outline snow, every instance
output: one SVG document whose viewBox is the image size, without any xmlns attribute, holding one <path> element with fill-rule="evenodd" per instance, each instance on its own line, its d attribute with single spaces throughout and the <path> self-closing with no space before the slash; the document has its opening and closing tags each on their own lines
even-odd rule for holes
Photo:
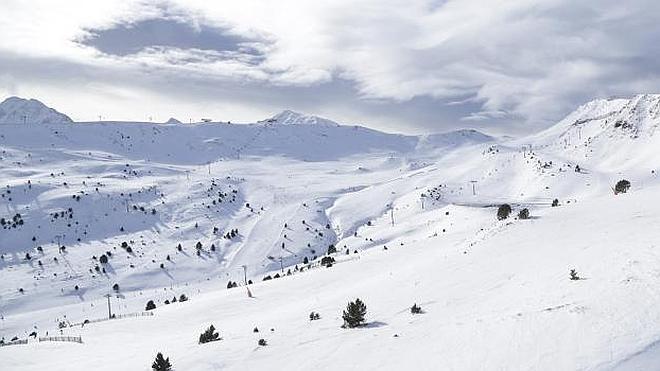
<svg viewBox="0 0 660 371">
<path fill-rule="evenodd" d="M 118 319 L 62 328 L 61 335 L 82 336 L 83 344 L 29 340 L 28 344 L 0 347 L 4 370 L 148 369 L 158 351 L 169 357 L 177 370 L 314 369 L 458 370 L 525 369 L 626 370 L 653 369 L 660 358 L 660 319 L 658 227 L 660 185 L 656 176 L 660 95 L 642 95 L 629 99 L 601 100 L 586 104 L 553 127 L 527 138 L 499 139 L 469 130 L 418 137 L 383 133 L 361 127 L 339 125 L 287 111 L 266 122 L 250 124 L 52 123 L 0 126 L 1 216 L 8 220 L 18 212 L 24 224 L 0 230 L 0 337 L 25 339 L 31 331 L 58 336 L 57 320 L 74 323 L 107 317 L 106 293 L 116 314 L 141 312 L 149 299 L 157 303 L 153 316 Z M 341 314 L 348 301 L 359 297 L 367 304 L 367 327 L 343 330 Z M 528 207 L 533 218 L 496 220 L 496 208 L 503 203 L 511 204 L 515 212 Z M 201 345 L 196 343 L 200 333 L 213 323 L 223 340 Z M 317 264 L 330 245 L 337 246 L 336 263 L 328 269 Z M 622 177 L 632 181 L 631 191 L 615 196 L 611 189 Z M 190 297 L 188 302 L 163 304 L 182 293 Z M 243 283 L 244 266 L 251 281 L 249 298 Z M 111 251 L 108 265 L 91 259 Z M 422 306 L 424 314 L 411 315 L 412 303 Z M 575 269 L 582 280 L 569 280 L 569 270 Z M 309 321 L 310 311 L 320 312 L 321 320 Z M 278 273 L 285 277 L 262 281 L 264 276 Z M 238 235 L 228 240 L 224 234 L 238 228 Z M 236 281 L 240 287 L 227 290 L 227 281 Z M 130 253 L 120 246 L 124 240 L 133 248 Z M 203 247 L 198 256 L 195 246 L 199 240 Z M 269 346 L 256 345 L 264 337 Z M 561 206 L 549 206 L 556 197 Z"/>
</svg>

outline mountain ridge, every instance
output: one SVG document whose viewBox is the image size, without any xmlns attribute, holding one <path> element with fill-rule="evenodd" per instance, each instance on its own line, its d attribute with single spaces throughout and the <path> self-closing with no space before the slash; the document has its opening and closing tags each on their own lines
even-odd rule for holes
<svg viewBox="0 0 660 371">
<path fill-rule="evenodd" d="M 56 123 L 72 123 L 73 121 L 70 117 L 54 109 L 47 106 L 37 99 L 28 99 L 12 96 L 0 103 L 0 124 L 33 124 Z"/>
</svg>

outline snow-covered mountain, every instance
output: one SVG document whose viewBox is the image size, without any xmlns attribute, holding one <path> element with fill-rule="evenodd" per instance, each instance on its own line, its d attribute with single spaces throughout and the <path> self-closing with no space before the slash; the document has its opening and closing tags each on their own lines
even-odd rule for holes
<svg viewBox="0 0 660 371">
<path fill-rule="evenodd" d="M 307 115 L 296 112 L 289 110 L 285 110 L 263 121 L 263 122 L 275 124 L 286 125 L 306 125 L 329 126 L 338 126 L 339 124 L 331 120 L 312 115 Z"/>
<path fill-rule="evenodd" d="M 584 105 L 551 128 L 523 139 L 497 139 L 470 129 L 424 136 L 396 135 L 292 113 L 277 115 L 271 122 L 240 125 L 220 124 L 85 123 L 0 126 L 0 253 L 0 334 L 7 343 L 13 338 L 26 339 L 30 333 L 81 337 L 82 343 L 36 341 L 0 348 L 4 368 L 25 370 L 146 369 L 159 351 L 170 357 L 176 369 L 207 370 L 219 369 L 447 369 L 624 370 L 653 369 L 659 355 L 660 321 L 657 264 L 660 215 L 657 153 L 658 95 L 642 95 L 630 99 L 598 100 Z M 367 325 L 356 329 L 342 329 L 342 313 L 348 301 L 359 297 L 367 303 Z M 199 334 L 211 324 L 217 327 L 223 340 L 198 345 Z M 624 178 L 632 182 L 628 193 L 613 195 L 614 184 Z M 513 214 L 502 221 L 496 215 L 499 204 L 511 205 Z M 149 300 L 154 301 L 153 317 L 141 314 Z M 118 319 L 107 320 L 108 299 Z M 413 302 L 423 308 L 422 314 L 410 313 Z M 515 217 L 525 208 L 532 216 L 528 219 Z M 320 312 L 320 319 L 310 321 L 309 312 Z M 107 353 L 123 355 L 107 363 Z M 190 300 L 173 302 L 184 293 Z M 570 279 L 570 269 L 581 279 Z"/>
<path fill-rule="evenodd" d="M 171 125 L 176 124 L 181 124 L 182 122 L 177 119 L 173 117 L 171 117 L 164 123 L 167 124 Z"/>
<path fill-rule="evenodd" d="M 489 142 L 495 141 L 495 138 L 473 129 L 463 129 L 444 133 L 432 134 L 428 135 L 424 135 L 420 137 L 417 149 L 422 151 L 427 150 L 441 149 L 454 148 L 469 145 L 481 144 Z"/>
<path fill-rule="evenodd" d="M 629 99 L 599 99 L 584 104 L 554 126 L 538 134 L 525 139 L 524 142 L 539 146 L 552 148 L 556 151 L 561 151 L 575 161 L 612 170 L 623 171 L 660 162 L 660 134 L 658 130 L 660 123 L 660 94 L 642 94 Z M 644 170 L 650 171 L 650 167 Z"/>
<path fill-rule="evenodd" d="M 32 99 L 27 100 L 17 97 L 9 97 L 0 104 L 0 124 L 32 124 L 55 123 L 69 123 L 73 121 L 68 116 L 48 107 L 38 100 Z"/>
</svg>

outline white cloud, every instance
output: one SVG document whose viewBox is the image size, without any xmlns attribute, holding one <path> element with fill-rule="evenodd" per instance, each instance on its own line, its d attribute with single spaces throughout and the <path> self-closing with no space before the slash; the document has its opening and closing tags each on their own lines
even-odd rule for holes
<svg viewBox="0 0 660 371">
<path fill-rule="evenodd" d="M 437 98 L 439 111 L 450 102 L 472 105 L 473 111 L 462 114 L 463 122 L 511 121 L 515 119 L 539 126 L 559 118 L 575 106 L 592 97 L 649 92 L 656 88 L 660 73 L 655 64 L 660 53 L 655 45 L 660 36 L 657 16 L 660 12 L 660 3 L 644 0 L 619 1 L 607 0 L 482 1 L 472 0 L 402 0 L 244 1 L 212 2 L 199 0 L 145 1 L 5 1 L 0 4 L 0 54 L 12 52 L 19 58 L 44 58 L 68 61 L 117 74 L 130 75 L 132 82 L 123 89 L 151 90 L 155 78 L 207 79 L 225 85 L 284 86 L 315 87 L 341 79 L 351 81 L 357 91 L 354 97 L 356 107 L 373 100 L 404 103 L 422 97 Z M 214 26 L 255 41 L 254 47 L 261 53 L 258 58 L 248 53 L 161 47 L 155 46 L 123 57 L 104 54 L 77 42 L 91 29 L 108 29 L 119 23 L 131 23 L 164 16 L 177 17 L 191 24 Z M 4 76 L 0 82 L 20 91 L 21 79 Z M 448 127 L 460 117 L 447 116 L 443 126 Z M 249 106 L 250 101 L 236 102 L 242 106 Z M 196 99 L 194 91 L 188 90 L 192 100 Z M 94 79 L 91 73 L 85 83 Z M 355 117 L 355 111 L 344 115 Z"/>
</svg>

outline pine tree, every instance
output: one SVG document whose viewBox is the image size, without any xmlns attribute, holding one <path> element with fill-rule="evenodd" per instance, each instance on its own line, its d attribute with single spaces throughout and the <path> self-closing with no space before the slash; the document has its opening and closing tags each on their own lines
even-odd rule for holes
<svg viewBox="0 0 660 371">
<path fill-rule="evenodd" d="M 512 210 L 510 205 L 506 204 L 504 204 L 498 207 L 497 216 L 498 220 L 502 220 L 507 219 L 510 214 Z"/>
<path fill-rule="evenodd" d="M 410 310 L 412 314 L 421 314 L 423 312 L 421 307 L 414 303 Z"/>
<path fill-rule="evenodd" d="M 146 305 L 145 311 L 146 310 L 147 311 L 152 310 L 156 308 L 156 306 L 153 300 L 149 300 Z"/>
<path fill-rule="evenodd" d="M 162 354 L 163 353 L 158 352 L 156 356 L 155 360 L 152 365 L 152 370 L 157 371 L 170 371 L 172 370 L 172 366 L 169 360 L 169 356 L 168 358 L 164 358 Z"/>
<path fill-rule="evenodd" d="M 199 343 L 201 344 L 219 340 L 219 333 L 215 332 L 215 327 L 211 324 L 210 327 L 200 335 L 199 339 Z"/>
<path fill-rule="evenodd" d="M 522 220 L 527 219 L 530 217 L 528 208 L 524 208 L 518 212 L 518 218 Z"/>
<path fill-rule="evenodd" d="M 573 280 L 580 280 L 580 278 L 577 273 L 575 269 L 571 269 L 570 272 L 570 279 Z"/>
<path fill-rule="evenodd" d="M 626 193 L 629 189 L 631 185 L 631 184 L 628 180 L 622 179 L 616 183 L 614 191 L 615 195 L 621 193 Z"/>
<path fill-rule="evenodd" d="M 343 327 L 354 328 L 363 325 L 365 321 L 365 316 L 367 311 L 366 306 L 358 297 L 354 302 L 349 302 L 347 306 L 346 310 L 343 311 L 342 317 L 344 321 Z"/>
</svg>

